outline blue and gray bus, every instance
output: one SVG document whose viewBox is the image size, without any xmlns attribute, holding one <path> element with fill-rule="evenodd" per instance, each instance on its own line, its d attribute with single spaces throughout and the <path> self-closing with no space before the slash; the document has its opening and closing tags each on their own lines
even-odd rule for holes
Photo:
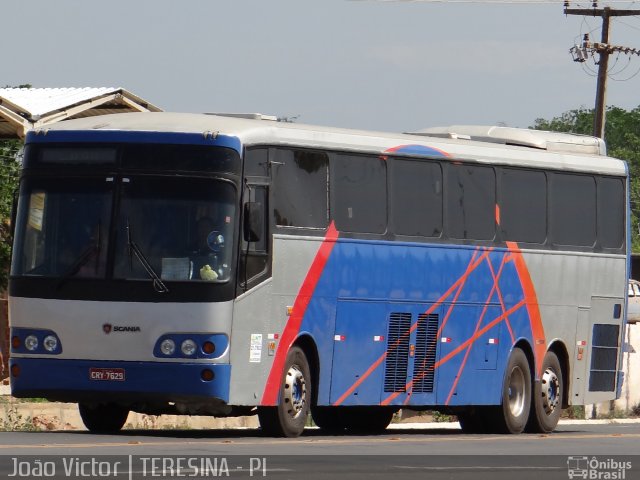
<svg viewBox="0 0 640 480">
<path fill-rule="evenodd" d="M 77 403 L 87 429 L 98 432 L 116 431 L 124 426 L 129 413 L 229 416 L 257 414 L 263 431 L 273 435 L 300 436 L 310 414 L 318 427 L 334 432 L 384 430 L 399 409 L 436 410 L 457 416 L 464 432 L 552 432 L 563 408 L 615 399 L 623 381 L 620 371 L 629 266 L 628 171 L 624 162 L 606 156 L 604 143 L 596 138 L 509 128 L 456 126 L 401 134 L 346 130 L 279 122 L 257 115 L 247 119 L 205 114 L 135 113 L 71 120 L 30 132 L 26 140 L 15 223 L 15 237 L 9 288 L 12 395 Z"/>
</svg>

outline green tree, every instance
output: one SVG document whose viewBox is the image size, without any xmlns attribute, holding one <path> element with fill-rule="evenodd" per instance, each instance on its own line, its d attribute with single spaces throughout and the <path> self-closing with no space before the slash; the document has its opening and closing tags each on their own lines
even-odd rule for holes
<svg viewBox="0 0 640 480">
<path fill-rule="evenodd" d="M 638 231 L 640 215 L 640 106 L 629 111 L 618 107 L 613 106 L 607 108 L 605 130 L 605 135 L 608 155 L 621 159 L 626 160 L 629 166 L 630 178 L 630 192 L 632 216 L 632 249 L 634 253 L 640 252 L 640 236 Z M 550 120 L 536 119 L 533 129 L 584 134 L 591 135 L 593 130 L 594 110 L 582 108 L 566 112 L 561 115 Z"/>
<path fill-rule="evenodd" d="M 17 160 L 17 154 L 23 144 L 17 140 L 8 140 L 6 141 L 0 141 L 0 292 L 6 290 L 10 263 L 11 251 L 11 224 L 10 222 L 14 193 L 18 185 L 18 181 L 20 164 Z"/>
</svg>

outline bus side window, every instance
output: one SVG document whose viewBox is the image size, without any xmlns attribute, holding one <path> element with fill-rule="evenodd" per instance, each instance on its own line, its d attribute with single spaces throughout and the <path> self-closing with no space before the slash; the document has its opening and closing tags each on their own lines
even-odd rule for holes
<svg viewBox="0 0 640 480">
<path fill-rule="evenodd" d="M 239 276 L 240 285 L 249 286 L 253 283 L 252 279 L 259 277 L 268 270 L 269 264 L 268 211 L 268 189 L 266 185 L 247 185 L 245 193 L 246 200 L 243 209 L 243 215 L 251 209 L 255 215 L 258 208 L 262 218 L 261 226 L 262 231 L 257 233 L 257 241 L 247 241 L 244 234 L 242 235 L 241 250 L 241 258 Z M 246 223 L 243 218 L 243 225 Z"/>
<path fill-rule="evenodd" d="M 596 184 L 594 176 L 569 173 L 553 173 L 550 177 L 550 237 L 553 244 L 563 246 L 593 247 L 596 240 Z"/>
<path fill-rule="evenodd" d="M 616 178 L 600 177 L 597 183 L 597 221 L 598 241 L 602 248 L 619 250 L 624 247 L 625 239 L 625 220 L 624 216 L 625 206 L 625 200 L 624 183 L 622 179 Z"/>
<path fill-rule="evenodd" d="M 445 173 L 445 230 L 450 238 L 469 240 L 493 240 L 495 236 L 495 176 L 493 168 L 478 165 L 458 164 L 446 164 Z"/>
</svg>

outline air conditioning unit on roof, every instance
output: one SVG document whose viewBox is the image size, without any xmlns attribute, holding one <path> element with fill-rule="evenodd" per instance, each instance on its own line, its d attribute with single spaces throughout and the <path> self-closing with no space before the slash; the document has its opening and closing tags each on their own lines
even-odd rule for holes
<svg viewBox="0 0 640 480">
<path fill-rule="evenodd" d="M 589 154 L 598 155 L 606 155 L 606 145 L 604 140 L 592 136 L 509 127 L 464 125 L 455 125 L 451 126 L 427 128 L 412 132 L 404 132 L 408 134 L 431 137 L 459 139 L 527 147 L 540 149 L 552 152 Z"/>
</svg>

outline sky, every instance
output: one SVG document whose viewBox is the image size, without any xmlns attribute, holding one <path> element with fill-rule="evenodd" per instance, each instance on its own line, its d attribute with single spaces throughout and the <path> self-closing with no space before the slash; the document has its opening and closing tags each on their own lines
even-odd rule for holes
<svg viewBox="0 0 640 480">
<path fill-rule="evenodd" d="M 418 1 L 312 0 L 1 0 L 3 51 L 0 62 L 0 85 L 12 86 L 28 83 L 36 87 L 122 87 L 165 110 L 185 112 L 257 112 L 295 119 L 301 123 L 398 132 L 455 124 L 532 126 L 537 118 L 551 119 L 569 110 L 594 106 L 597 68 L 591 60 L 582 64 L 574 62 L 568 50 L 590 32 L 592 41 L 599 41 L 601 21 L 598 17 L 564 16 L 562 2 L 534 3 L 512 0 L 510 4 L 473 1 L 467 3 Z M 629 109 L 640 106 L 640 55 L 610 58 L 611 74 L 607 90 L 607 104 Z M 640 16 L 612 19 L 610 44 L 640 48 Z M 608 2 L 613 7 L 640 9 L 640 2 Z M 571 7 L 588 7 L 591 3 L 573 1 Z"/>
</svg>

